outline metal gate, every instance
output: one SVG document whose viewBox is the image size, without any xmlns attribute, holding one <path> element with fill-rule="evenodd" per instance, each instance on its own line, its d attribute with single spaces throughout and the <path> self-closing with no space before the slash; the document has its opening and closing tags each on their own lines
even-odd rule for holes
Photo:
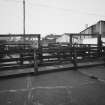
<svg viewBox="0 0 105 105">
<path fill-rule="evenodd" d="M 0 35 L 0 71 L 5 70 L 17 69 L 29 67 L 35 67 L 37 66 L 34 66 L 36 62 L 36 53 L 38 49 L 39 51 L 40 47 L 40 34 L 28 34 L 24 35 L 20 34 L 19 35 L 15 34 L 13 35 Z M 35 72 L 37 72 L 37 69 L 35 68 Z"/>
</svg>

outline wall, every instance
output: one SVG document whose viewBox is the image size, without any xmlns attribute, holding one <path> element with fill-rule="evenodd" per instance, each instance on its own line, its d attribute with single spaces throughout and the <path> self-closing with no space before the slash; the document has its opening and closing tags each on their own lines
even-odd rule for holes
<svg viewBox="0 0 105 105">
<path fill-rule="evenodd" d="M 70 43 L 70 36 L 66 34 L 63 35 L 55 40 L 57 41 L 55 42 L 60 43 Z M 80 43 L 80 40 L 79 42 L 78 37 L 72 37 L 72 43 Z"/>
<path fill-rule="evenodd" d="M 105 21 L 99 21 L 98 23 L 97 21 L 96 28 L 96 32 L 99 33 L 100 33 L 100 26 L 101 24 L 101 33 L 104 34 L 105 34 Z M 100 22 L 101 22 L 102 23 L 100 23 Z"/>
<path fill-rule="evenodd" d="M 60 43 L 69 43 L 70 39 L 70 37 L 69 36 L 64 34 L 65 35 L 63 35 L 55 40 L 57 41 L 55 42 Z"/>
<path fill-rule="evenodd" d="M 87 39 L 83 39 L 82 43 L 85 44 L 97 44 L 97 38 L 89 38 Z M 101 38 L 102 42 L 104 42 L 105 44 L 105 38 Z"/>
</svg>

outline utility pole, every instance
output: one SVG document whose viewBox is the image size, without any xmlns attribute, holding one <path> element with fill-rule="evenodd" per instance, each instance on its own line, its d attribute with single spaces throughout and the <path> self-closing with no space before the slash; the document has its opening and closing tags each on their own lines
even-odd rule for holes
<svg viewBox="0 0 105 105">
<path fill-rule="evenodd" d="M 23 37 L 22 38 L 24 42 L 24 50 L 25 48 L 25 35 L 26 34 L 25 30 L 26 32 L 25 27 L 25 0 L 23 0 Z M 20 54 L 21 61 L 20 64 L 23 64 L 24 62 L 23 58 L 25 57 L 23 55 L 25 54 Z"/>
<path fill-rule="evenodd" d="M 23 33 L 24 37 L 26 33 L 25 26 L 25 11 L 26 13 L 25 6 L 25 0 L 23 0 Z"/>
</svg>

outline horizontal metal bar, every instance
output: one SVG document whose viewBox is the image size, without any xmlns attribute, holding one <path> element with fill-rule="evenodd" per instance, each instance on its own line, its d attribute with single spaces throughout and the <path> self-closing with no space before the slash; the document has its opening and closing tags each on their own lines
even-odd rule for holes
<svg viewBox="0 0 105 105">
<path fill-rule="evenodd" d="M 26 35 L 20 34 L 9 34 L 11 35 L 5 34 L 0 34 L 0 37 L 20 37 L 18 36 L 23 37 L 40 37 L 40 34 L 24 34 Z"/>
</svg>

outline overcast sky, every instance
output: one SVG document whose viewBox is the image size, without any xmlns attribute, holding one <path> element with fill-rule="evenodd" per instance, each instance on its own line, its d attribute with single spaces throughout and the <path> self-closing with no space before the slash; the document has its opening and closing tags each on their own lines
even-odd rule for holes
<svg viewBox="0 0 105 105">
<path fill-rule="evenodd" d="M 43 36 L 53 33 L 57 34 L 70 33 L 77 33 L 85 29 L 85 25 L 88 24 L 89 26 L 96 23 L 97 21 L 101 20 L 105 20 L 105 0 L 26 0 L 26 33 L 31 33 L 40 34 Z M 0 34 L 6 34 L 13 33 L 17 34 L 19 33 L 23 33 L 23 13 L 22 0 L 0 0 Z"/>
</svg>

